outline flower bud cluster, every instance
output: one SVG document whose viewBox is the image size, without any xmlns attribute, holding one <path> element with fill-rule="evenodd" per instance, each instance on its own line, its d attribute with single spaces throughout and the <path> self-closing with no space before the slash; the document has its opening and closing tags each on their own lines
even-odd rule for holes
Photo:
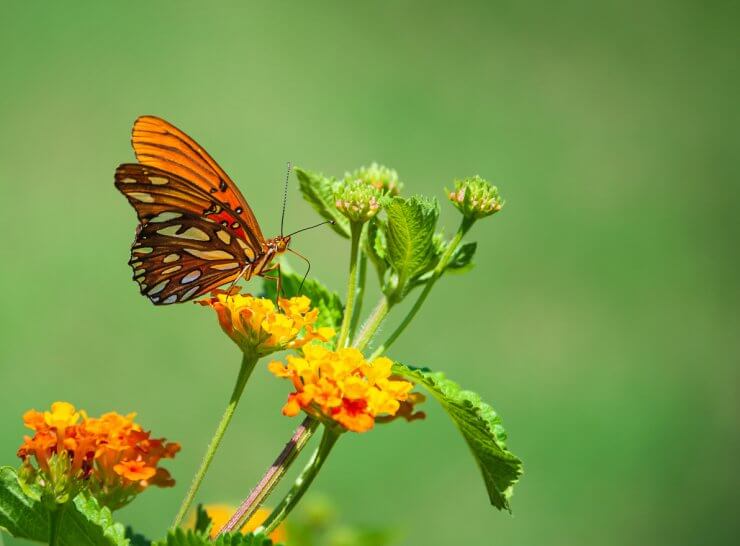
<svg viewBox="0 0 740 546">
<path fill-rule="evenodd" d="M 502 209 L 504 202 L 500 196 L 497 188 L 482 178 L 476 175 L 476 176 L 462 180 L 455 181 L 455 190 L 448 192 L 448 197 L 455 207 L 468 219 L 476 220 L 494 214 Z"/>
<path fill-rule="evenodd" d="M 352 222 L 358 223 L 362 223 L 366 222 L 376 215 L 380 209 L 380 198 L 382 194 L 380 190 L 358 178 L 346 180 L 339 182 L 335 189 L 335 205 L 340 212 Z"/>
</svg>

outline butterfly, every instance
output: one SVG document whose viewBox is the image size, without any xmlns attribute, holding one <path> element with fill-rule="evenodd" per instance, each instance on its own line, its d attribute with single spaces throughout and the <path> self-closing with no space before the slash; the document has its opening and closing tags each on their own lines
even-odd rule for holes
<svg viewBox="0 0 740 546">
<path fill-rule="evenodd" d="M 126 197 L 137 213 L 139 221 L 129 263 L 141 293 L 157 306 L 189 301 L 229 282 L 261 276 L 280 267 L 272 261 L 288 249 L 292 235 L 282 235 L 266 240 L 250 206 L 235 184 L 207 152 L 185 133 L 163 119 L 152 116 L 141 116 L 133 124 L 131 141 L 138 163 L 120 164 L 115 173 L 115 185 Z"/>
</svg>

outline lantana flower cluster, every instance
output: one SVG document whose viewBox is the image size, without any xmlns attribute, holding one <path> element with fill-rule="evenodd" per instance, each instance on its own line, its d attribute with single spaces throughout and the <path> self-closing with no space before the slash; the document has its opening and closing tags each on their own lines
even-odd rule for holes
<svg viewBox="0 0 740 546">
<path fill-rule="evenodd" d="M 473 220 L 477 220 L 500 211 L 504 204 L 504 202 L 499 193 L 497 188 L 479 176 L 475 176 L 470 178 L 455 181 L 455 187 L 453 191 L 448 192 L 448 196 L 453 205 L 467 218 Z"/>
<path fill-rule="evenodd" d="M 287 365 L 275 360 L 269 364 L 269 369 L 274 375 L 291 380 L 296 391 L 290 394 L 282 412 L 288 416 L 297 415 L 301 410 L 324 421 L 333 421 L 350 431 L 363 432 L 373 428 L 377 416 L 395 416 L 404 401 L 408 400 L 413 384 L 407 381 L 392 379 L 392 362 L 383 356 L 370 362 L 366 361 L 361 352 L 353 348 L 344 348 L 337 351 L 332 351 L 320 345 L 315 344 L 303 347 L 302 356 L 287 356 Z"/>
<path fill-rule="evenodd" d="M 274 352 L 289 349 L 297 349 L 314 340 L 328 342 L 336 334 L 332 328 L 315 326 L 318 315 L 318 309 L 311 309 L 311 300 L 304 295 L 287 299 L 279 298 L 277 307 L 271 299 L 257 297 L 247 294 L 232 294 L 224 292 L 215 292 L 212 297 L 199 303 L 210 306 L 216 311 L 220 325 L 226 334 L 245 352 L 251 352 L 259 356 L 264 356 Z"/>
<path fill-rule="evenodd" d="M 26 482 L 40 487 L 44 498 L 62 505 L 70 500 L 84 487 L 103 505 L 115 510 L 125 505 L 149 486 L 170 487 L 175 483 L 167 470 L 158 465 L 162 459 L 173 458 L 180 449 L 180 444 L 160 438 L 152 438 L 150 433 L 134 422 L 135 414 L 121 415 L 114 412 L 107 413 L 98 418 L 92 418 L 67 402 L 55 402 L 48 411 L 29 410 L 24 416 L 24 424 L 34 432 L 34 436 L 26 436 L 17 454 L 23 460 L 22 475 Z"/>
</svg>

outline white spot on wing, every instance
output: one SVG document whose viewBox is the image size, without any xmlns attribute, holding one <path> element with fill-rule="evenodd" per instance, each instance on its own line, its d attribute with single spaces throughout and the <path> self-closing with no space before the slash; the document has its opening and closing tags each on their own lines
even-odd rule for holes
<svg viewBox="0 0 740 546">
<path fill-rule="evenodd" d="M 132 249 L 133 254 L 134 253 L 143 254 L 148 254 L 152 252 L 154 248 L 148 247 L 136 247 Z"/>
<path fill-rule="evenodd" d="M 180 213 L 170 211 L 166 211 L 161 213 L 154 217 L 149 220 L 149 222 L 154 223 L 158 223 L 167 221 L 175 219 L 180 217 L 183 215 Z"/>
<path fill-rule="evenodd" d="M 153 295 L 157 294 L 162 291 L 166 287 L 169 282 L 169 280 L 167 279 L 157 284 L 148 291 L 148 295 L 152 296 Z"/>
<path fill-rule="evenodd" d="M 184 301 L 190 299 L 200 288 L 199 284 L 198 286 L 193 287 L 191 288 L 182 295 L 181 300 L 182 301 Z"/>
<path fill-rule="evenodd" d="M 217 235 L 221 241 L 228 245 L 231 241 L 231 237 L 230 234 L 223 230 L 218 230 Z"/>
<path fill-rule="evenodd" d="M 166 304 L 171 304 L 176 302 L 177 300 L 177 295 L 174 294 L 169 296 L 161 303 Z"/>
<path fill-rule="evenodd" d="M 180 280 L 181 284 L 187 284 L 192 282 L 198 279 L 201 275 L 201 271 L 197 269 L 192 271 L 186 275 Z"/>
<path fill-rule="evenodd" d="M 151 176 L 150 178 L 149 176 L 149 181 L 154 185 L 166 185 L 169 181 L 167 178 L 163 177 Z"/>
<path fill-rule="evenodd" d="M 180 265 L 175 265 L 177 266 L 170 267 L 162 271 L 161 274 L 164 275 L 170 274 L 175 272 L 181 269 L 183 267 Z"/>
<path fill-rule="evenodd" d="M 142 192 L 130 192 L 126 194 L 132 198 L 142 202 L 149 203 L 154 202 L 154 198 L 148 193 Z"/>
<path fill-rule="evenodd" d="M 130 184 L 137 183 L 137 180 L 133 178 L 129 177 L 127 177 L 122 179 L 121 178 L 121 182 L 126 184 Z"/>
<path fill-rule="evenodd" d="M 163 259 L 163 263 L 170 263 L 176 261 L 180 259 L 180 255 L 175 253 L 171 253 L 173 254 L 169 254 Z"/>
</svg>

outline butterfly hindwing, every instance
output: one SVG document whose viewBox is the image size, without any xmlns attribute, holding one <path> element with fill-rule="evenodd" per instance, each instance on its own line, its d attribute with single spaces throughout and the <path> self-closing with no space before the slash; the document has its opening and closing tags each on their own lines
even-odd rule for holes
<svg viewBox="0 0 740 546">
<path fill-rule="evenodd" d="M 134 278 L 139 284 L 141 292 L 155 304 L 168 304 L 186 301 L 208 292 L 236 278 L 245 267 L 250 267 L 258 256 L 240 239 L 233 236 L 219 224 L 207 218 L 169 210 L 160 213 L 150 221 L 139 226 L 129 262 L 134 272 Z"/>
</svg>

